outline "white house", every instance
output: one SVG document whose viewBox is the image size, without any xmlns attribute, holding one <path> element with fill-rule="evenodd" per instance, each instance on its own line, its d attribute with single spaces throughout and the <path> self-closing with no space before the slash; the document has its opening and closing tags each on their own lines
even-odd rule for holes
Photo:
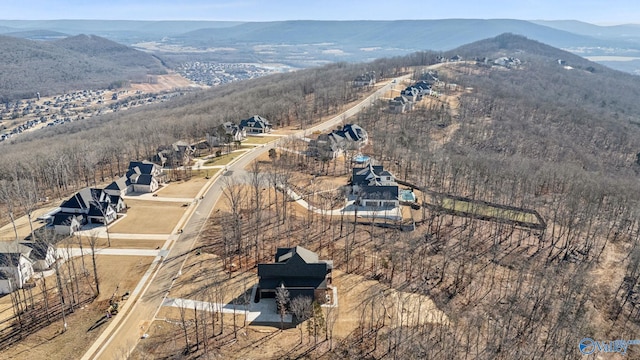
<svg viewBox="0 0 640 360">
<path fill-rule="evenodd" d="M 219 146 L 220 144 L 224 144 L 228 142 L 241 141 L 245 140 L 247 136 L 247 132 L 245 128 L 235 124 L 231 122 L 226 122 L 219 126 L 215 134 L 212 135 L 207 133 L 206 135 L 206 139 L 210 146 Z"/>
<path fill-rule="evenodd" d="M 367 87 L 375 85 L 376 81 L 376 75 L 375 71 L 371 71 L 364 74 L 362 74 L 358 76 L 354 79 L 353 84 L 356 87 Z"/>
<path fill-rule="evenodd" d="M 413 104 L 406 97 L 402 96 L 399 96 L 394 98 L 394 99 L 389 101 L 388 108 L 391 113 L 402 113 L 413 110 Z"/>
<path fill-rule="evenodd" d="M 0 242 L 0 294 L 6 294 L 23 287 L 26 281 L 30 279 L 34 273 L 33 263 L 29 256 L 31 248 L 14 241 L 8 242 Z"/>
<path fill-rule="evenodd" d="M 53 223 L 55 234 L 67 235 L 71 235 L 80 229 L 84 224 L 93 223 L 109 224 L 117 218 L 117 211 L 112 201 L 114 197 L 101 189 L 93 188 L 84 188 L 65 201 L 60 206 L 60 211 L 53 216 Z"/>
<path fill-rule="evenodd" d="M 422 96 L 420 92 L 419 92 L 417 88 L 410 86 L 405 89 L 401 92 L 401 96 L 405 98 L 409 101 L 412 102 L 416 102 L 421 100 Z"/>
<path fill-rule="evenodd" d="M 146 161 L 132 161 L 126 174 L 108 185 L 103 191 L 111 197 L 110 203 L 113 204 L 116 211 L 121 211 L 126 206 L 123 201 L 113 197 L 121 197 L 132 192 L 140 192 L 147 193 L 156 191 L 164 180 L 164 176 L 162 172 L 162 168 L 158 165 L 152 162 Z"/>
<path fill-rule="evenodd" d="M 53 216 L 52 224 L 54 228 L 54 232 L 59 235 L 71 236 L 77 231 L 81 229 L 82 225 L 86 223 L 86 220 L 84 216 L 80 214 L 58 213 Z"/>
<path fill-rule="evenodd" d="M 363 128 L 355 124 L 345 124 L 342 129 L 335 130 L 328 134 L 320 134 L 317 139 L 309 141 L 308 152 L 311 156 L 331 159 L 335 158 L 346 150 L 358 150 L 368 143 L 368 134 Z"/>
<path fill-rule="evenodd" d="M 45 242 L 39 241 L 23 241 L 19 243 L 31 249 L 28 255 L 29 259 L 33 262 L 33 267 L 34 271 L 42 271 L 50 269 L 56 260 L 56 253 L 54 247 L 49 244 Z"/>
</svg>

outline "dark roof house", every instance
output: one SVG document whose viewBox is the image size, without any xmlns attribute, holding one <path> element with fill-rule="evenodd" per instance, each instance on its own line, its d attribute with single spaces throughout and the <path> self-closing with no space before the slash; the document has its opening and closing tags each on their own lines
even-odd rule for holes
<svg viewBox="0 0 640 360">
<path fill-rule="evenodd" d="M 288 290 L 291 298 L 299 296 L 307 296 L 315 299 L 320 302 L 325 302 L 326 296 L 326 292 L 331 283 L 331 274 L 334 263 L 330 260 L 319 260 L 318 255 L 311 251 L 300 246 L 290 248 L 278 248 L 275 257 L 275 263 L 258 264 L 259 288 L 260 296 L 266 298 L 273 298 L 275 295 L 275 290 L 282 285 Z"/>
</svg>

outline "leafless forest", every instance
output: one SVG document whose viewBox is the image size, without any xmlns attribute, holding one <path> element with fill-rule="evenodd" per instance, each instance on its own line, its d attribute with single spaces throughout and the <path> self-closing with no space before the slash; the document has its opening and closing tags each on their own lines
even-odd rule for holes
<svg viewBox="0 0 640 360">
<path fill-rule="evenodd" d="M 277 191 L 260 191 L 291 180 L 295 173 L 312 174 L 322 171 L 343 175 L 347 168 L 312 162 L 300 155 L 280 152 L 250 171 L 246 184 L 228 184 L 225 196 L 228 210 L 211 218 L 211 243 L 203 250 L 218 253 L 224 260 L 250 272 L 255 263 L 269 258 L 277 245 L 300 244 L 334 259 L 337 269 L 375 279 L 389 288 L 430 296 L 451 320 L 445 324 L 425 324 L 403 315 L 389 318 L 380 293 L 363 300 L 367 305 L 358 330 L 346 338 L 305 356 L 333 359 L 353 358 L 442 359 L 474 358 L 487 359 L 571 359 L 579 356 L 578 341 L 585 337 L 604 340 L 633 339 L 640 330 L 638 319 L 640 274 L 638 158 L 640 135 L 638 124 L 640 86 L 637 79 L 596 65 L 569 54 L 517 36 L 505 35 L 453 51 L 469 58 L 517 56 L 523 65 L 507 69 L 470 61 L 440 70 L 440 80 L 457 83 L 461 88 L 406 114 L 388 114 L 385 102 L 362 113 L 354 121 L 367 130 L 372 141 L 370 153 L 398 177 L 440 192 L 537 210 L 549 224 L 543 233 L 511 225 L 424 211 L 418 216 L 425 222 L 412 233 L 354 224 L 352 219 L 337 219 L 298 211 Z M 419 78 L 423 66 L 435 63 L 438 53 L 419 53 L 363 65 L 336 64 L 321 68 L 238 83 L 191 95 L 147 109 L 106 116 L 28 136 L 4 147 L 0 157 L 0 188 L 14 188 L 26 180 L 35 185 L 27 193 L 60 197 L 80 187 L 106 181 L 123 171 L 129 160 L 152 156 L 158 147 L 179 139 L 193 141 L 223 122 L 260 114 L 278 125 L 300 124 L 302 128 L 359 96 L 348 82 L 363 71 L 374 70 L 383 77 L 411 71 Z M 29 208 L 29 196 L 14 196 L 18 192 L 2 191 L 3 217 Z M 337 207 L 338 193 L 316 200 L 327 208 Z M 571 65 L 571 71 L 560 65 L 558 58 Z M 629 347 L 630 357 L 639 350 Z"/>
<path fill-rule="evenodd" d="M 414 232 L 406 233 L 353 224 L 353 219 L 328 220 L 313 213 L 288 215 L 286 203 L 271 198 L 261 212 L 252 207 L 257 203 L 252 191 L 247 191 L 244 205 L 231 206 L 227 217 L 214 217 L 220 254 L 243 267 L 267 259 L 274 246 L 300 243 L 333 258 L 339 269 L 376 279 L 389 287 L 431 296 L 453 321 L 446 325 L 424 325 L 411 318 L 386 318 L 381 293 L 365 300 L 371 313 L 363 314 L 360 329 L 328 352 L 321 352 L 316 357 L 333 358 L 501 358 L 574 358 L 579 355 L 578 342 L 585 337 L 597 339 L 630 339 L 638 332 L 637 310 L 640 249 L 638 245 L 638 195 L 636 154 L 640 148 L 640 131 L 635 123 L 637 111 L 634 94 L 640 89 L 632 78 L 576 59 L 572 71 L 557 65 L 557 57 L 570 55 L 512 35 L 491 40 L 497 47 L 494 53 L 475 52 L 483 57 L 517 53 L 523 62 L 520 68 L 506 69 L 469 62 L 441 71 L 440 77 L 467 90 L 449 93 L 442 97 L 457 101 L 436 101 L 407 114 L 388 114 L 383 104 L 359 115 L 355 122 L 367 129 L 373 142 L 371 154 L 399 177 L 436 191 L 539 210 L 549 225 L 544 233 L 509 225 L 422 211 L 421 218 L 425 223 Z M 284 152 L 274 161 L 276 170 L 261 170 L 287 181 L 293 172 L 344 174 L 340 166 L 324 165 Z M 256 224 L 262 221 L 272 225 L 267 231 L 257 231 Z M 332 197 L 316 200 L 331 209 Z"/>
</svg>

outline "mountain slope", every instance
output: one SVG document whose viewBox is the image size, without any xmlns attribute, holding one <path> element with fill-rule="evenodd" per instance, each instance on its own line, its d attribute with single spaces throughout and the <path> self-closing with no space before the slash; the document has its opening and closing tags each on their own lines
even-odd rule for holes
<svg viewBox="0 0 640 360">
<path fill-rule="evenodd" d="M 0 99 L 5 100 L 23 97 L 32 97 L 35 92 L 39 92 L 43 95 L 53 94 L 72 89 L 105 87 L 116 81 L 142 78 L 149 73 L 163 73 L 165 70 L 158 60 L 151 55 L 129 48 L 106 39 L 93 36 L 80 35 L 75 37 L 49 42 L 41 42 L 4 36 L 0 36 L 0 46 L 3 50 L 3 60 L 0 64 Z"/>
<path fill-rule="evenodd" d="M 492 20 L 448 19 L 444 20 L 367 21 L 290 21 L 241 24 L 233 27 L 210 29 L 202 29 L 186 33 L 176 37 L 185 43 L 194 45 L 221 44 L 232 42 L 256 44 L 274 43 L 285 44 L 307 44 L 331 42 L 345 46 L 378 46 L 417 49 L 444 50 L 506 32 L 518 33 L 557 46 L 575 45 L 584 46 L 596 43 L 595 39 L 520 20 Z"/>
<path fill-rule="evenodd" d="M 572 54 L 520 36 L 505 34 L 497 37 L 461 47 L 451 52 L 482 57 L 495 58 L 501 56 L 518 57 L 522 62 L 521 67 L 509 69 L 479 65 L 479 73 L 469 74 L 463 72 L 455 75 L 455 80 L 478 91 L 461 96 L 461 106 L 468 106 L 464 114 L 481 114 L 481 118 L 467 119 L 470 128 L 460 132 L 454 144 L 460 152 L 479 151 L 498 156 L 516 156 L 533 160 L 578 165 L 584 170 L 604 173 L 635 176 L 635 155 L 640 149 L 640 131 L 639 125 L 640 104 L 637 100 L 640 95 L 640 84 L 637 77 L 608 68 Z M 492 121 L 477 122 L 484 117 Z M 561 59 L 566 62 L 561 65 L 556 59 Z"/>
<path fill-rule="evenodd" d="M 600 26 L 578 21 L 557 21 L 532 21 L 533 23 L 577 34 L 599 38 L 614 39 L 618 40 L 627 39 L 640 39 L 640 27 L 637 25 L 626 25 Z"/>
</svg>

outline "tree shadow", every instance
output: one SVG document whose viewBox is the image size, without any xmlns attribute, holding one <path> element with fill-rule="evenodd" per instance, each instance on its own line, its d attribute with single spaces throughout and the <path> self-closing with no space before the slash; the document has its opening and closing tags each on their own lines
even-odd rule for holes
<svg viewBox="0 0 640 360">
<path fill-rule="evenodd" d="M 104 324 L 108 321 L 107 315 L 104 315 L 104 316 L 95 322 L 87 331 L 88 332 L 94 330 Z"/>
</svg>

